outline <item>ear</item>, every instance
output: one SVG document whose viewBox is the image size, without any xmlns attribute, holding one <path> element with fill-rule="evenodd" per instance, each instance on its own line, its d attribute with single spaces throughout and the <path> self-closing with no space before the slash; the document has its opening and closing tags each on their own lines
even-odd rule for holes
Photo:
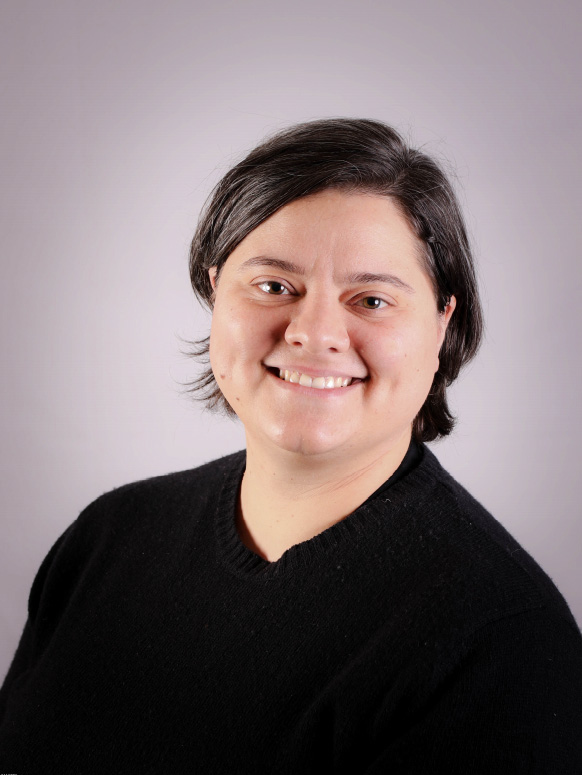
<svg viewBox="0 0 582 775">
<path fill-rule="evenodd" d="M 455 296 L 451 296 L 448 303 L 443 312 L 439 313 L 439 328 L 438 347 L 439 353 L 442 346 L 448 325 L 456 306 L 456 300 Z"/>
<path fill-rule="evenodd" d="M 217 267 L 213 266 L 208 269 L 208 271 L 209 277 L 212 288 L 215 293 L 216 290 L 216 285 Z"/>
</svg>

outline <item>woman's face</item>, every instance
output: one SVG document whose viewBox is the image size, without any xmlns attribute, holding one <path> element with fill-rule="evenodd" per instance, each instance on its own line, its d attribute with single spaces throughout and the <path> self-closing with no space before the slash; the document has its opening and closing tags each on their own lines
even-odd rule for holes
<svg viewBox="0 0 582 775">
<path fill-rule="evenodd" d="M 420 261 L 420 243 L 391 199 L 381 196 L 328 190 L 289 203 L 250 233 L 229 256 L 216 283 L 215 269 L 209 270 L 215 293 L 210 343 L 211 366 L 220 389 L 245 426 L 248 444 L 261 444 L 266 451 L 282 450 L 307 456 L 350 457 L 355 462 L 381 456 L 410 433 L 412 422 L 430 390 L 447 324 L 454 307 L 454 298 L 445 312 L 439 315 L 431 283 Z"/>
</svg>

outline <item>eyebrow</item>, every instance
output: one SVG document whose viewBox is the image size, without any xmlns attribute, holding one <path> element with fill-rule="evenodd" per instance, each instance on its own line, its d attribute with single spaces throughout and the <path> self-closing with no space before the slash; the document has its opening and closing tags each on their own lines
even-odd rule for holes
<svg viewBox="0 0 582 775">
<path fill-rule="evenodd" d="M 414 288 L 394 274 L 386 273 L 380 273 L 360 272 L 347 275 L 343 280 L 348 284 L 363 284 L 384 283 L 392 285 L 410 294 L 415 293 Z M 238 270 L 240 272 L 249 267 L 256 266 L 267 266 L 279 269 L 282 271 L 296 274 L 301 276 L 305 275 L 305 270 L 301 267 L 289 261 L 266 256 L 256 256 L 248 259 L 241 264 Z"/>
</svg>

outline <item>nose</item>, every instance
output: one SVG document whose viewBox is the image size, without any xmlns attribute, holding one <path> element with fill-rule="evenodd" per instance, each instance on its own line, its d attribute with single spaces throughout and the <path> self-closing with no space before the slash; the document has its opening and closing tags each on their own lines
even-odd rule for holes
<svg viewBox="0 0 582 775">
<path fill-rule="evenodd" d="M 346 313 L 339 301 L 323 294 L 315 294 L 310 297 L 307 293 L 304 297 L 289 307 L 292 311 L 292 316 L 285 332 L 285 338 L 288 344 L 295 346 L 302 346 L 306 351 L 316 353 L 325 351 L 344 352 L 350 348 L 350 340 L 346 324 Z"/>
</svg>

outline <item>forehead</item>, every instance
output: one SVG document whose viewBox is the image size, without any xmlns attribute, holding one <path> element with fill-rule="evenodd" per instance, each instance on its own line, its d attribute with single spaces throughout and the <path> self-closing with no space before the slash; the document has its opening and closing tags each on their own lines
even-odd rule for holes
<svg viewBox="0 0 582 775">
<path fill-rule="evenodd" d="M 334 190 L 326 190 L 294 201 L 280 209 L 251 232 L 233 252 L 232 258 L 243 260 L 251 254 L 269 254 L 276 250 L 278 257 L 302 263 L 306 268 L 317 262 L 317 266 L 330 265 L 345 265 L 365 271 L 378 271 L 382 269 L 408 266 L 410 270 L 423 270 L 422 244 L 397 206 L 389 197 L 358 192 L 350 193 Z"/>
</svg>

